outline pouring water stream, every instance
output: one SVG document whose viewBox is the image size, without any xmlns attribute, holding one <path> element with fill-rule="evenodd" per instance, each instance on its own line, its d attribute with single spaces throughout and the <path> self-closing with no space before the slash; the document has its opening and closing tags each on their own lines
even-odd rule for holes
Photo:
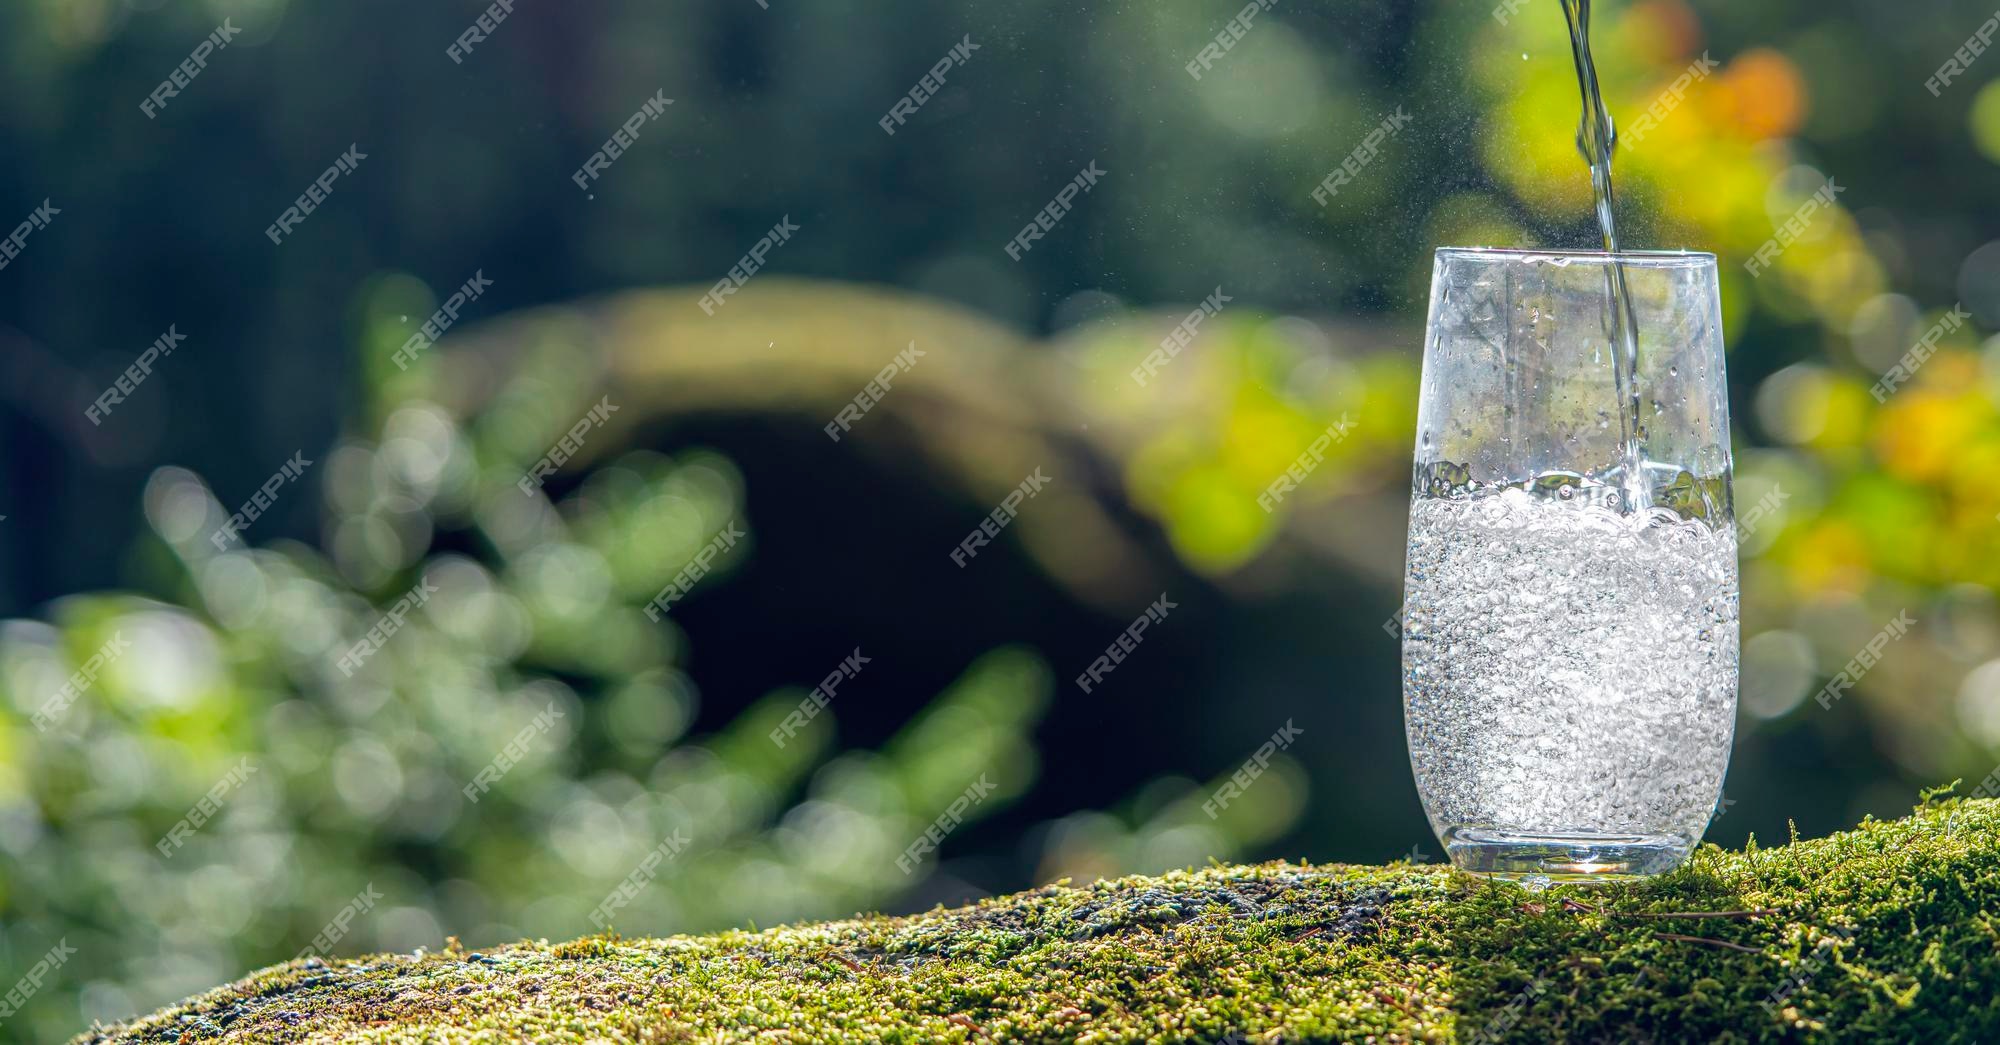
<svg viewBox="0 0 2000 1045">
<path fill-rule="evenodd" d="M 1595 211 L 1605 251 L 1612 255 L 1606 271 L 1610 339 L 1614 353 L 1615 388 L 1619 409 L 1623 488 L 1629 512 L 1640 512 L 1652 505 L 1651 486 L 1643 466 L 1643 436 L 1637 375 L 1638 349 L 1637 327 L 1623 265 L 1615 256 L 1619 248 L 1615 227 L 1612 158 L 1616 142 L 1615 130 L 1602 99 L 1589 42 L 1590 0 L 1560 0 L 1568 25 L 1573 57 L 1583 101 L 1576 143 L 1588 165 L 1595 199 Z"/>
</svg>

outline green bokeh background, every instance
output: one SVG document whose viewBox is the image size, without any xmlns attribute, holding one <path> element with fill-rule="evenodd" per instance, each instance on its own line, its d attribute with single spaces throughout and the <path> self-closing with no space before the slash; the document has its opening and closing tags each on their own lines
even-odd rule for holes
<svg viewBox="0 0 2000 1045">
<path fill-rule="evenodd" d="M 693 840 L 617 918 L 621 932 L 661 933 L 926 906 L 1048 881 L 1269 855 L 1360 861 L 1438 858 L 1406 770 L 1394 629 L 1429 251 L 1439 245 L 1587 247 L 1591 237 L 1569 58 L 1556 4 L 1278 3 L 1197 80 L 1184 67 L 1238 12 L 1235 3 L 547 3 L 525 0 L 458 64 L 444 52 L 484 8 L 471 4 L 30 0 L 0 8 L 0 227 L 49 201 L 62 212 L 0 272 L 0 540 L 0 990 L 15 984 L 60 938 L 78 950 L 0 1031 L 39 1041 L 140 1011 L 298 953 L 365 887 L 384 896 L 329 949 L 336 955 L 591 932 L 587 914 L 674 830 Z M 1657 114 L 1617 167 L 1628 244 L 1714 250 L 1722 266 L 1740 511 L 1771 504 L 1743 534 L 1743 718 L 1714 841 L 1820 832 L 1907 807 L 1920 787 L 1986 777 L 2000 758 L 2000 168 L 2000 59 L 1982 58 L 1934 94 L 1924 83 L 1992 13 L 1977 6 L 1646 1 L 1598 12 L 1598 64 L 1620 125 Z M 316 464 L 226 553 L 207 535 L 297 449 Z M 1180 607 L 1092 693 L 1070 680 L 1162 592 Z M 169 324 L 189 338 L 100 427 L 82 411 Z M 750 533 L 659 625 L 639 610 L 732 521 Z M 604 395 L 621 408 L 539 494 L 515 480 Z M 368 157 L 281 246 L 262 230 L 351 143 Z M 410 371 L 394 353 L 475 269 L 495 283 Z M 675 102 L 586 193 L 569 175 L 658 90 Z M 782 216 L 801 228 L 713 317 L 695 302 Z M 440 590 L 351 678 L 334 662 L 421 578 Z M 1017 263 L 1001 247 L 1091 161 L 1107 176 Z M 1034 468 L 1052 482 L 964 569 L 947 555 Z M 1145 387 L 1128 372 L 1216 287 L 1232 301 Z M 926 354 L 838 444 L 821 428 L 909 343 Z M 1907 385 L 1878 401 L 1869 387 L 1956 304 L 1971 315 Z M 854 648 L 874 659 L 787 745 L 768 734 Z M 876 120 L 965 36 L 980 47 L 893 137 Z M 224 17 L 242 31 L 151 119 L 138 105 Z M 996 786 L 913 875 L 895 860 L 982 773 Z M 1288 720 L 1305 732 L 1219 817 L 1202 803 Z M 1322 430 L 1352 423 L 1302 489 L 1267 514 L 1257 498 Z M 1831 176 L 1843 191 L 1758 278 L 1742 265 Z M 1902 611 L 1918 621 L 1830 708 L 1812 696 Z M 114 635 L 131 644 L 46 732 L 30 717 Z M 1324 208 L 1310 193 L 1389 113 L 1411 118 Z M 171 857 L 154 845 L 247 756 L 257 769 Z M 476 803 L 460 789 L 520 735 L 519 761 Z M 1668 91 L 1704 53 L 1719 65 Z"/>
</svg>

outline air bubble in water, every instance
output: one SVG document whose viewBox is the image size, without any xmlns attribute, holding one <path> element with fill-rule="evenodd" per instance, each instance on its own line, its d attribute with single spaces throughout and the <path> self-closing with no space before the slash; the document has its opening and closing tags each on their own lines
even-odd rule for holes
<svg viewBox="0 0 2000 1045">
<path fill-rule="evenodd" d="M 1467 827 L 1518 832 L 1576 831 L 1695 840 L 1708 823 L 1727 762 L 1736 714 L 1738 590 L 1735 535 L 1726 518 L 1685 518 L 1664 507 L 1633 515 L 1616 511 L 1616 490 L 1567 473 L 1540 477 L 1533 491 L 1509 487 L 1497 495 L 1417 496 L 1411 508 L 1404 639 L 1406 724 L 1413 765 L 1430 820 L 1442 830 Z"/>
</svg>

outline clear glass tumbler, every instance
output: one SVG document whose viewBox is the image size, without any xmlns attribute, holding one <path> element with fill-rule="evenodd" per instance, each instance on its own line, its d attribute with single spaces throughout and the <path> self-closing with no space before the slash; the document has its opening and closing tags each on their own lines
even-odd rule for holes
<svg viewBox="0 0 2000 1045">
<path fill-rule="evenodd" d="M 1409 534 L 1403 643 L 1406 731 L 1415 778 L 1431 824 L 1456 865 L 1470 872 L 1515 879 L 1588 880 L 1660 873 L 1681 863 L 1697 844 L 1716 807 L 1731 747 L 1737 702 L 1738 590 L 1724 359 L 1715 259 L 1706 253 L 1619 253 L 1637 332 L 1636 368 L 1623 363 L 1608 295 L 1613 254 L 1446 248 L 1436 253 L 1423 366 Z"/>
</svg>

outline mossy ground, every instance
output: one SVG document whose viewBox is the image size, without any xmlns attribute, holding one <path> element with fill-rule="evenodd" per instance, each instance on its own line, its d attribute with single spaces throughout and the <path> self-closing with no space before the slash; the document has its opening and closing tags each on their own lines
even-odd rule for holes
<svg viewBox="0 0 2000 1045">
<path fill-rule="evenodd" d="M 1237 866 L 1041 889 L 958 909 L 699 937 L 611 938 L 283 965 L 78 1042 L 1146 1042 L 1895 1040 L 2000 1041 L 2000 801 L 1949 800 L 1825 839 L 1738 853 L 1706 847 L 1683 869 L 1645 884 L 1524 890 L 1469 879 L 1441 866 Z"/>
</svg>

